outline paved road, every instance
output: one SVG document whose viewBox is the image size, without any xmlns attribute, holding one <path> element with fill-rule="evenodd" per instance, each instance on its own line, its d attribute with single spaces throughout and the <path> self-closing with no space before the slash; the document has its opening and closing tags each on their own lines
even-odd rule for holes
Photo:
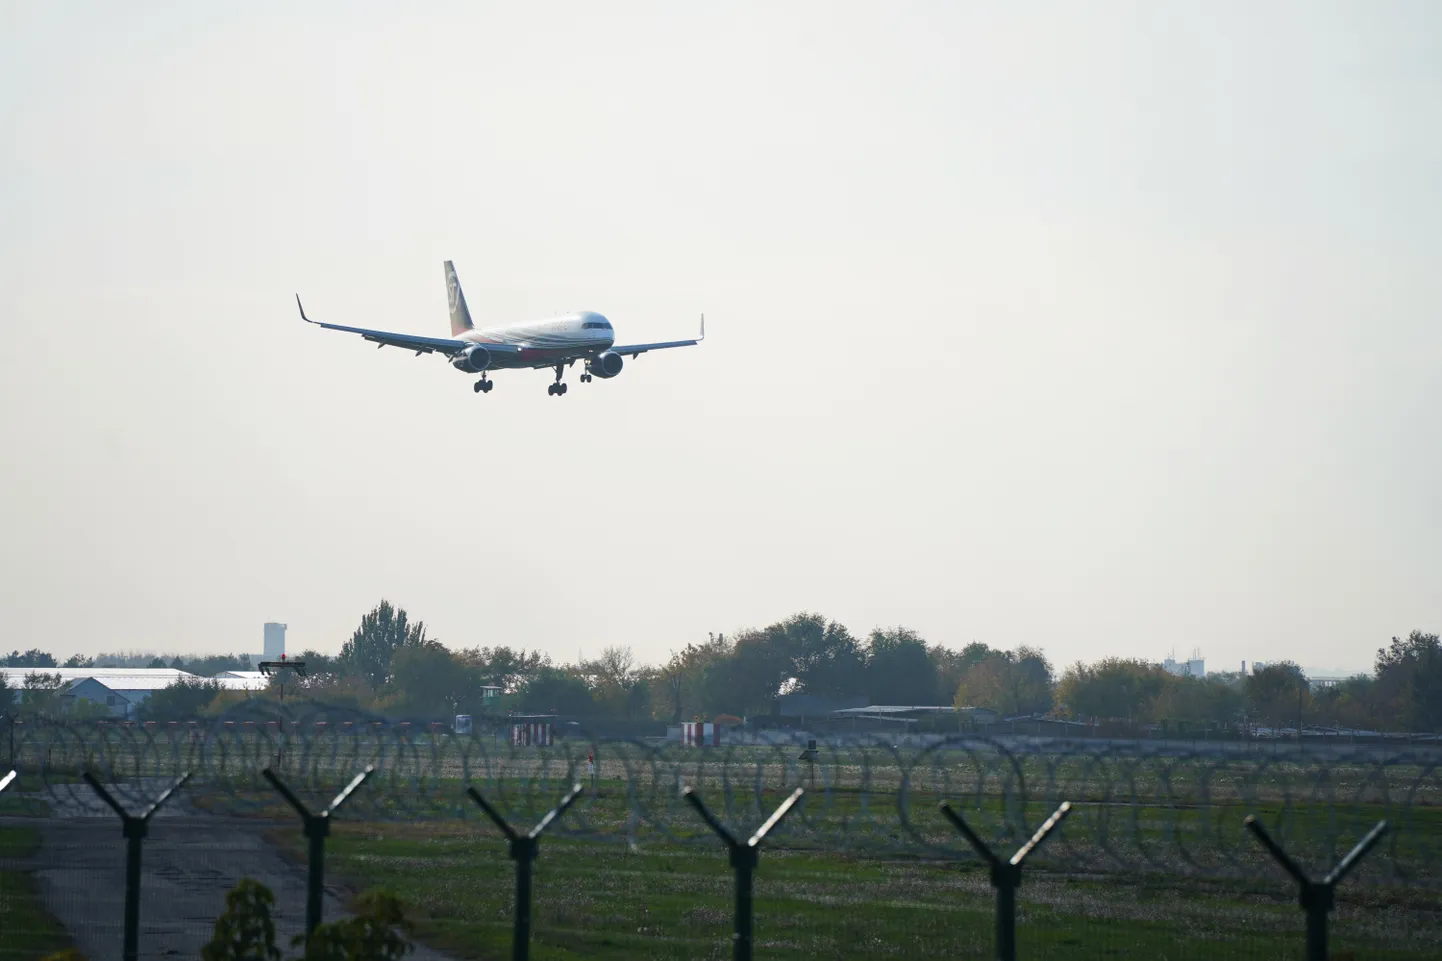
<svg viewBox="0 0 1442 961">
<path fill-rule="evenodd" d="M 277 942 L 289 957 L 290 938 L 304 930 L 305 868 L 288 861 L 263 836 L 266 826 L 205 814 L 177 798 L 155 815 L 143 848 L 139 943 L 141 958 L 199 958 L 202 946 L 210 939 L 215 919 L 224 909 L 225 894 L 243 877 L 255 878 L 276 893 Z M 7 824 L 25 823 L 41 830 L 41 850 L 25 864 L 6 863 L 33 869 L 46 907 L 67 928 L 78 949 L 92 961 L 122 961 L 125 843 L 117 817 L 65 793 L 48 797 L 54 814 L 46 819 L 4 819 Z M 323 916 L 328 921 L 346 915 L 335 892 L 328 887 Z M 445 956 L 419 946 L 410 957 L 423 961 L 445 961 Z"/>
</svg>

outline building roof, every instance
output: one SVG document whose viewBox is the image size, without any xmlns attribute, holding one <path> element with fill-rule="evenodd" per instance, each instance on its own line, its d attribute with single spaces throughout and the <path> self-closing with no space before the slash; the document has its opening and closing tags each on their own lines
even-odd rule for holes
<svg viewBox="0 0 1442 961">
<path fill-rule="evenodd" d="M 232 672 L 223 672 L 207 680 L 215 683 L 225 690 L 265 690 L 269 685 L 269 678 L 260 671 L 234 671 Z"/>
<path fill-rule="evenodd" d="M 71 682 L 80 679 L 92 678 L 114 691 L 133 691 L 162 689 L 182 680 L 197 682 L 203 679 L 194 674 L 174 669 L 100 668 L 25 668 L 2 667 L 0 672 L 9 687 L 16 689 L 23 688 L 26 676 L 37 673 L 60 676 L 63 682 Z"/>
</svg>

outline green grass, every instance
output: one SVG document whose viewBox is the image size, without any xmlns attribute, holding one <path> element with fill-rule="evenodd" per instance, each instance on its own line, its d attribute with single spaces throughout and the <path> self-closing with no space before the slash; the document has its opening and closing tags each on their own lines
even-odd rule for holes
<svg viewBox="0 0 1442 961">
<path fill-rule="evenodd" d="M 778 848 L 763 852 L 755 889 L 757 955 L 778 959 L 922 957 L 991 958 L 994 896 L 983 870 L 930 860 L 870 858 Z M 1250 882 L 1128 876 L 1077 876 L 1034 870 L 1019 893 L 1019 947 L 1028 957 L 1133 959 L 1294 958 L 1300 955 L 1303 925 L 1294 890 L 1284 879 L 1267 875 Z M 733 879 L 721 847 L 654 844 L 636 853 L 616 844 L 545 840 L 535 871 L 534 959 L 729 958 Z M 376 885 L 390 888 L 415 908 L 419 939 L 462 958 L 487 959 L 508 957 L 515 866 L 491 828 L 455 823 L 337 825 L 328 845 L 328 875 L 357 890 Z M 1442 898 L 1432 892 L 1359 886 L 1340 890 L 1333 928 L 1337 955 L 1389 959 L 1434 958 L 1442 948 Z"/>
<path fill-rule="evenodd" d="M 15 869 L 0 869 L 0 960 L 9 961 L 33 961 L 69 947 L 70 941 L 62 926 L 44 909 L 31 872 Z M 0 827 L 0 859 L 19 859 L 31 857 L 39 847 L 38 832 L 29 828 Z"/>
</svg>

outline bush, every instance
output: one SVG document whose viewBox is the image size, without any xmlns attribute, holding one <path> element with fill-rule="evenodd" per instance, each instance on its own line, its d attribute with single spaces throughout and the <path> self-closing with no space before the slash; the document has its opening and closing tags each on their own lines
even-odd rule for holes
<svg viewBox="0 0 1442 961">
<path fill-rule="evenodd" d="M 304 949 L 294 961 L 392 961 L 403 957 L 415 947 L 406 936 L 412 929 L 401 901 L 388 891 L 372 890 L 362 894 L 357 900 L 355 917 L 319 925 L 310 938 L 300 934 L 293 939 L 292 946 Z M 274 896 L 264 885 L 246 877 L 227 894 L 225 911 L 216 921 L 212 941 L 202 949 L 202 961 L 280 961 L 281 953 L 275 944 L 275 928 L 271 915 Z"/>
</svg>

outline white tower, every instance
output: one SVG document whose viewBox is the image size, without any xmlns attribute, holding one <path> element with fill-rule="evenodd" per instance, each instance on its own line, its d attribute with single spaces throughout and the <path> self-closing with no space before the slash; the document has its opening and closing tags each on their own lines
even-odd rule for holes
<svg viewBox="0 0 1442 961">
<path fill-rule="evenodd" d="M 285 633 L 288 625 L 280 623 L 269 622 L 264 625 L 264 645 L 263 650 L 264 660 L 270 661 L 279 660 L 285 652 Z"/>
</svg>

